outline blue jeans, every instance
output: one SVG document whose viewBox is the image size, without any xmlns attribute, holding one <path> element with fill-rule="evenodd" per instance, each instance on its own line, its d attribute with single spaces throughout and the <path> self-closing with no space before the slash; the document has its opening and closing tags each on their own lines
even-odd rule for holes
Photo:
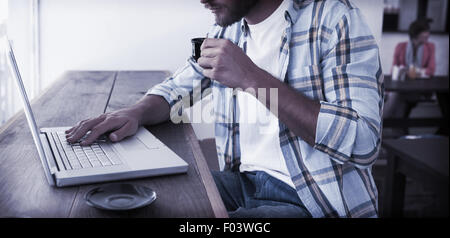
<svg viewBox="0 0 450 238">
<path fill-rule="evenodd" d="M 311 216 L 299 198 L 295 189 L 262 171 L 248 172 L 241 173 L 239 172 L 224 172 L 212 171 L 212 174 L 230 218 L 282 218 L 286 217 L 291 218 L 307 218 Z"/>
</svg>

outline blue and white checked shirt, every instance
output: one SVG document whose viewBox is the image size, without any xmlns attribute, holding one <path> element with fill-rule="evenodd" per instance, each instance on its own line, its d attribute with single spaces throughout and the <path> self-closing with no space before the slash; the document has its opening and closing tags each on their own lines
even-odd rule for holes
<svg viewBox="0 0 450 238">
<path fill-rule="evenodd" d="M 284 124 L 280 121 L 280 146 L 293 182 L 299 197 L 313 217 L 377 217 L 378 203 L 378 192 L 371 173 L 371 167 L 377 157 L 381 140 L 383 97 L 383 77 L 377 44 L 362 16 L 360 10 L 347 0 L 293 0 L 284 15 L 288 25 L 282 38 L 279 58 L 283 71 L 281 80 L 299 92 L 320 102 L 321 106 L 316 129 L 315 145 L 311 146 L 290 131 Z M 190 58 L 186 65 L 165 81 L 149 90 L 148 94 L 160 95 L 166 99 L 172 109 L 181 107 L 182 97 L 192 97 L 195 93 L 207 89 L 212 92 L 214 110 L 216 146 L 221 170 L 239 170 L 240 159 L 239 124 L 236 115 L 236 96 L 232 89 L 204 77 L 202 73 L 202 68 Z M 226 28 L 215 25 L 209 33 L 209 37 L 229 39 L 245 51 L 248 27 L 244 19 Z M 170 110 L 175 113 L 179 110 Z"/>
</svg>

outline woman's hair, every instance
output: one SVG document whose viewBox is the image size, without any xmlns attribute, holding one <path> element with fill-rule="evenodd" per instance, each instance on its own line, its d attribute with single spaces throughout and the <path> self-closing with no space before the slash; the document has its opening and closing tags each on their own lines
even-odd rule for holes
<svg viewBox="0 0 450 238">
<path fill-rule="evenodd" d="M 430 19 L 426 18 L 427 19 L 419 19 L 413 22 L 409 27 L 409 36 L 411 39 L 415 39 L 416 38 L 423 32 L 429 32 L 430 30 L 430 23 L 434 20 Z"/>
</svg>

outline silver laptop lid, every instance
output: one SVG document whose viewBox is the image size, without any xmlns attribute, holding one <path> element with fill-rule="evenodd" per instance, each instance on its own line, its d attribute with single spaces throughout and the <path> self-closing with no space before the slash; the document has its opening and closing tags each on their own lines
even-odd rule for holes
<svg viewBox="0 0 450 238">
<path fill-rule="evenodd" d="M 7 40 L 8 47 L 8 63 L 10 70 L 12 74 L 15 79 L 17 87 L 20 93 L 27 121 L 30 128 L 35 145 L 36 145 L 41 162 L 44 169 L 45 175 L 49 184 L 53 186 L 55 183 L 52 176 L 48 165 L 48 161 L 45 155 L 43 145 L 41 140 L 39 136 L 39 131 L 35 121 L 34 117 L 26 92 L 18 67 L 11 44 L 8 38 Z"/>
</svg>

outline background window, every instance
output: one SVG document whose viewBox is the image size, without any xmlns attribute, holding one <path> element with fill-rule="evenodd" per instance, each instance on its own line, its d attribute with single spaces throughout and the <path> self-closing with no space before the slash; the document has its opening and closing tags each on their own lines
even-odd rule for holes
<svg viewBox="0 0 450 238">
<path fill-rule="evenodd" d="M 383 30 L 385 32 L 398 32 L 396 31 L 404 32 L 408 31 L 409 25 L 414 21 L 420 18 L 428 18 L 434 20 L 430 25 L 432 33 L 448 33 L 448 0 L 384 0 L 384 7 Z"/>
<path fill-rule="evenodd" d="M 6 22 L 8 14 L 8 9 L 7 0 L 0 0 L 0 126 L 13 114 L 10 102 L 11 96 L 12 96 L 10 92 L 13 86 L 10 79 L 6 63 L 5 41 L 6 31 Z"/>
</svg>

